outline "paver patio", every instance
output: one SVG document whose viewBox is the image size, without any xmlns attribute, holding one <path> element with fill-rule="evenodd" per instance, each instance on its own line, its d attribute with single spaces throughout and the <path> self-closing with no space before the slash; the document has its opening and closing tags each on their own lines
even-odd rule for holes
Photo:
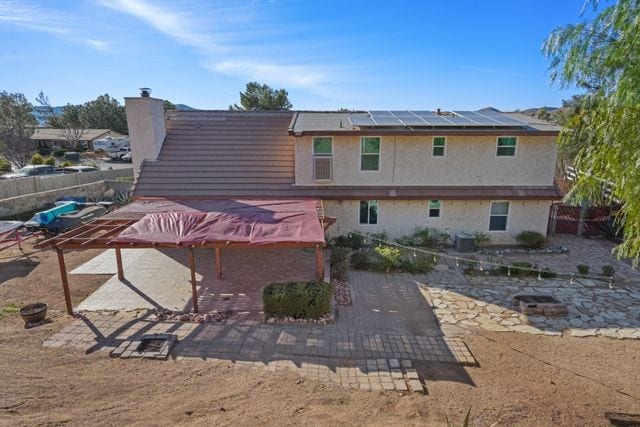
<svg viewBox="0 0 640 427">
<path fill-rule="evenodd" d="M 213 361 L 230 361 L 237 365 L 247 365 L 271 370 L 293 369 L 302 374 L 323 380 L 336 381 L 346 386 L 368 389 L 422 390 L 415 363 L 440 362 L 472 366 L 476 361 L 460 338 L 443 336 L 432 311 L 421 294 L 415 279 L 409 275 L 388 275 L 364 272 L 350 272 L 350 283 L 353 305 L 348 307 L 339 307 L 335 323 L 323 327 L 306 324 L 283 324 L 264 323 L 262 313 L 257 305 L 248 305 L 241 299 L 219 300 L 213 298 L 211 309 L 219 309 L 224 302 L 224 309 L 234 310 L 234 314 L 223 323 L 191 323 L 156 320 L 150 311 L 99 313 L 88 312 L 45 342 L 47 347 L 76 347 L 88 352 L 113 350 L 125 340 L 139 338 L 146 334 L 168 333 L 177 335 L 178 341 L 171 354 L 175 359 L 194 358 Z M 252 295 L 251 300 L 260 301 L 253 282 L 247 290 L 237 283 L 235 294 Z"/>
</svg>

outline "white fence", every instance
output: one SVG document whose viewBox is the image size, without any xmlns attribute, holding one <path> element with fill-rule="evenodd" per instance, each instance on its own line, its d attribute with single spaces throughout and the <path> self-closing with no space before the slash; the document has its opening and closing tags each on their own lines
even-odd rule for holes
<svg viewBox="0 0 640 427">
<path fill-rule="evenodd" d="M 37 177 L 39 176 L 12 179 L 4 180 L 0 180 L 0 200 L 31 194 L 78 186 L 106 180 L 115 180 L 122 177 L 133 177 L 133 168 L 126 168 L 84 173 L 76 173 L 45 176 Z"/>
</svg>

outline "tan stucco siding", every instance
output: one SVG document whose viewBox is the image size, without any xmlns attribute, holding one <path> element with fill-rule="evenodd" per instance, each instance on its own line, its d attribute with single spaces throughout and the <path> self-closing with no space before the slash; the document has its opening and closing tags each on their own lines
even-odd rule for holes
<svg viewBox="0 0 640 427">
<path fill-rule="evenodd" d="M 431 227 L 448 231 L 452 236 L 457 232 L 481 232 L 490 236 L 492 243 L 514 243 L 514 237 L 522 231 L 531 230 L 546 234 L 550 201 L 515 200 L 510 202 L 507 230 L 503 232 L 488 232 L 491 201 L 442 200 L 441 218 L 428 218 L 427 211 L 428 202 L 412 200 L 380 200 L 378 225 L 359 225 L 359 200 L 346 200 L 342 201 L 324 200 L 324 207 L 326 216 L 337 217 L 337 222 L 327 231 L 330 236 L 345 234 L 352 230 L 363 232 L 387 232 L 393 237 L 409 234 L 417 227 Z"/>
<path fill-rule="evenodd" d="M 432 136 L 386 136 L 381 138 L 380 171 L 360 171 L 360 136 L 334 136 L 333 141 L 333 180 L 329 182 L 314 182 L 313 176 L 312 136 L 296 137 L 296 185 L 418 185 L 427 186 L 440 185 L 527 186 L 548 186 L 553 184 L 557 153 L 555 136 L 518 136 L 516 157 L 496 157 L 497 136 L 447 136 L 445 157 L 432 157 Z"/>
</svg>

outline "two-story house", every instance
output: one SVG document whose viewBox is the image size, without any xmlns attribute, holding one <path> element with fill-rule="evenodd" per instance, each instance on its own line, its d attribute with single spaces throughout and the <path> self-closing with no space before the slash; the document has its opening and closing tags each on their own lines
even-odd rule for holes
<svg viewBox="0 0 640 427">
<path fill-rule="evenodd" d="M 519 231 L 530 230 L 546 233 L 550 202 L 560 197 L 553 183 L 556 160 L 557 127 L 524 115 L 489 111 L 374 111 L 370 112 L 214 111 L 163 111 L 162 100 L 143 97 L 126 99 L 135 174 L 134 198 L 271 199 L 311 198 L 321 200 L 326 215 L 337 219 L 328 232 L 334 235 L 356 230 L 364 232 L 388 232 L 392 237 L 410 233 L 415 227 L 424 226 L 455 232 L 481 232 L 490 236 L 494 243 L 511 243 Z"/>
</svg>

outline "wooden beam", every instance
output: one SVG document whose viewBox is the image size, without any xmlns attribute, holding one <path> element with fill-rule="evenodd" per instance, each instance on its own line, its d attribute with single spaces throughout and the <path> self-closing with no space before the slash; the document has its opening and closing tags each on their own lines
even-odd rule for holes
<svg viewBox="0 0 640 427">
<path fill-rule="evenodd" d="M 192 292 L 193 309 L 195 313 L 198 313 L 198 298 L 196 284 L 195 260 L 194 254 L 193 247 L 189 247 L 188 250 L 189 263 L 191 276 Z"/>
<path fill-rule="evenodd" d="M 222 273 L 221 256 L 221 252 L 220 248 L 214 248 L 215 253 L 215 257 L 216 275 L 218 279 L 222 279 Z"/>
<path fill-rule="evenodd" d="M 119 280 L 123 280 L 124 279 L 124 275 L 122 259 L 121 248 L 115 248 L 116 261 L 117 267 L 117 275 Z"/>
<path fill-rule="evenodd" d="M 324 278 L 324 266 L 323 253 L 323 249 L 321 246 L 317 245 L 315 250 L 316 262 L 316 276 L 317 280 L 322 281 Z"/>
<path fill-rule="evenodd" d="M 64 294 L 66 307 L 68 314 L 73 315 L 73 310 L 70 292 L 68 282 L 66 267 L 64 258 L 64 254 L 62 249 L 56 249 L 58 257 L 59 267 Z"/>
</svg>

